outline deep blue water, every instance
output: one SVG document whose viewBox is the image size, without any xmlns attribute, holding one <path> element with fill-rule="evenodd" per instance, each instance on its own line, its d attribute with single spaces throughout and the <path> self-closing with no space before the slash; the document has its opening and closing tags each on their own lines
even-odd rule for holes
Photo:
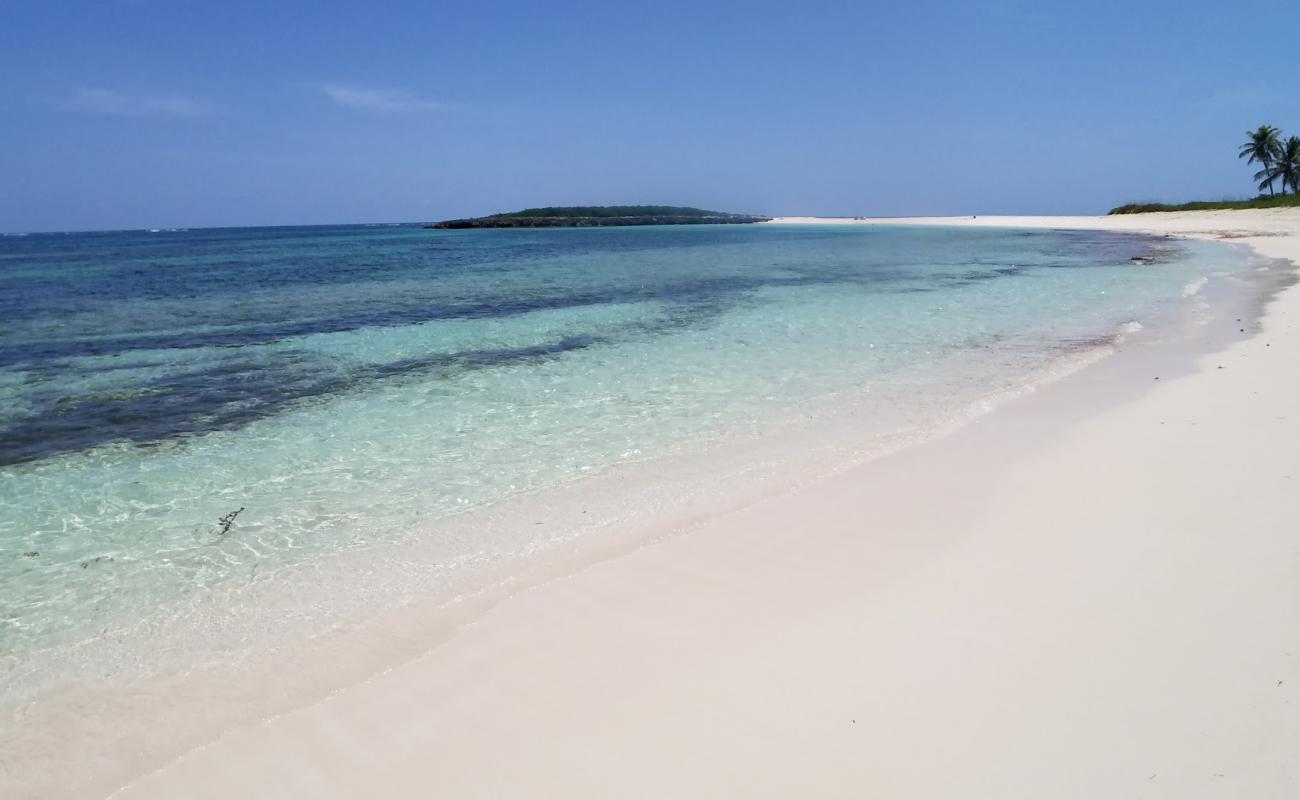
<svg viewBox="0 0 1300 800">
<path fill-rule="evenodd" d="M 1025 269 L 1118 263 L 1147 249 L 1144 241 L 1104 233 L 1022 233 L 1016 238 L 963 231 L 981 251 L 979 260 L 927 265 L 927 285 L 920 285 L 892 248 L 801 261 L 797 248 L 867 241 L 873 232 L 737 227 L 515 231 L 430 232 L 411 227 L 325 227 L 33 235 L 0 239 L 0 317 L 7 321 L 0 342 L 0 365 L 23 413 L 0 415 L 0 465 L 121 441 L 145 443 L 242 425 L 314 398 L 413 373 L 470 370 L 553 357 L 612 341 L 609 331 L 587 332 L 510 347 L 479 347 L 373 362 L 345 371 L 306 351 L 289 348 L 266 354 L 256 347 L 313 335 L 416 325 L 438 320 L 506 318 L 542 311 L 628 303 L 663 302 L 672 312 L 651 322 L 633 321 L 617 335 L 662 335 L 685 326 L 703 326 L 761 289 L 843 284 L 875 286 L 884 291 L 937 291 L 979 281 L 1013 277 Z M 685 251 L 692 269 L 662 268 L 675 251 Z M 167 351 L 201 358 L 163 359 L 164 368 L 137 373 Z M 94 390 L 76 391 L 74 374 L 95 375 Z M 1031 264 L 1021 257 L 1025 246 L 1042 248 Z M 917 231 L 918 247 L 944 235 Z M 716 249 L 716 259 L 694 260 Z"/>
</svg>

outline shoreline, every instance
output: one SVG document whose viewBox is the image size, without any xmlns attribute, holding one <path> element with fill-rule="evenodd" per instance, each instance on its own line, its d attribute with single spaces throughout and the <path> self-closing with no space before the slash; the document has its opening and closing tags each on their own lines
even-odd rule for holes
<svg viewBox="0 0 1300 800">
<path fill-rule="evenodd" d="M 884 487 L 891 486 L 904 496 L 915 490 L 891 475 L 895 470 L 945 473 L 954 484 L 962 482 L 947 461 L 971 458 L 959 449 L 1009 449 L 1004 436 L 988 433 L 1009 422 L 1010 408 L 1032 407 L 1037 436 L 1049 439 L 1063 435 L 1061 428 L 1145 402 L 1153 390 L 1144 384 L 1137 398 L 1114 396 L 1105 403 L 1080 404 L 1063 387 L 1106 383 L 1097 371 L 1121 359 L 1108 359 L 1101 367 L 1094 366 L 1009 403 L 953 433 L 772 497 L 706 512 L 687 537 L 669 533 L 640 542 L 599 548 L 605 552 L 533 585 L 489 600 L 466 617 L 477 620 L 465 628 L 451 624 L 441 645 L 432 650 L 418 644 L 395 642 L 381 634 L 374 637 L 378 646 L 405 646 L 411 656 L 391 660 L 389 669 L 313 703 L 250 727 L 238 729 L 124 788 L 120 796 L 167 796 L 185 786 L 192 796 L 244 794 L 255 784 L 270 795 L 310 786 L 313 794 L 346 796 L 377 787 L 381 794 L 415 793 L 421 786 L 418 770 L 382 777 L 369 772 L 363 763 L 390 763 L 383 748 L 411 749 L 410 741 L 440 744 L 435 752 L 439 770 L 451 768 L 467 782 L 476 769 L 484 780 L 501 780 L 497 793 L 519 793 L 529 786 L 526 767 L 493 776 L 487 762 L 493 737 L 525 747 L 512 727 L 519 722 L 514 713 L 539 713 L 528 721 L 539 736 L 557 726 L 570 743 L 608 749 L 635 741 L 660 742 L 677 730 L 659 730 L 649 716 L 609 730 L 610 742 L 593 742 L 589 732 L 619 722 L 602 716 L 597 699 L 616 705 L 639 706 L 635 687 L 643 683 L 673 685 L 662 697 L 666 714 L 686 726 L 707 729 L 713 720 L 680 705 L 695 684 L 691 675 L 673 675 L 673 665 L 644 648 L 676 623 L 692 649 L 684 657 L 708 677 L 721 697 L 737 689 L 712 672 L 723 662 L 732 663 L 732 654 L 710 645 L 706 630 L 745 650 L 772 656 L 760 642 L 767 620 L 798 641 L 802 632 L 782 623 L 793 613 L 815 622 L 846 624 L 858 631 L 863 619 L 845 619 L 838 607 L 857 593 L 832 580 L 841 594 L 799 581 L 797 587 L 814 595 L 814 600 L 787 597 L 791 587 L 782 587 L 770 564 L 755 564 L 752 546 L 781 551 L 806 567 L 835 572 L 835 565 L 810 562 L 849 555 L 862 559 L 863 570 L 884 586 L 910 574 L 930 557 L 952 557 L 954 521 L 929 520 L 916 553 L 911 543 L 892 541 L 851 542 L 852 523 L 843 517 L 863 512 L 862 491 L 881 501 L 870 505 L 873 515 L 893 516 L 899 526 L 913 527 L 902 502 Z M 607 776 L 611 780 L 644 780 L 661 794 L 687 790 L 725 792 L 749 785 L 723 782 L 705 763 L 661 778 L 681 780 L 679 784 L 654 783 L 654 774 L 643 775 L 628 753 L 607 753 L 625 769 Z M 594 787 L 572 782 L 582 776 L 571 752 L 550 748 L 554 761 L 529 754 L 531 768 L 545 772 L 550 764 L 556 783 L 540 785 L 563 794 L 594 793 Z M 757 603 L 733 620 L 745 635 L 732 635 L 695 618 L 695 599 L 721 613 L 739 614 L 717 590 L 720 581 Z M 755 673 L 741 682 L 751 690 L 747 699 L 760 703 L 767 698 L 755 681 L 764 672 L 781 691 L 793 688 L 786 679 L 793 680 L 801 673 L 785 650 L 769 660 L 779 668 L 775 676 L 767 658 L 750 665 Z M 475 730 L 474 744 L 447 738 L 456 727 L 450 720 L 421 718 L 397 701 L 413 694 L 424 698 L 435 707 L 473 716 L 459 718 Z M 559 708 L 540 696 L 517 693 L 539 688 L 516 659 L 498 660 L 501 651 L 517 653 L 556 682 L 575 705 Z M 614 642 L 645 657 L 645 662 L 624 663 L 616 678 L 597 668 L 607 656 L 593 641 Z M 1266 256 L 1296 258 L 1295 239 L 1245 240 L 1253 246 L 1265 241 Z M 1008 458 L 1014 462 L 1041 456 L 1044 446 L 1036 439 L 1015 443 Z M 792 527 L 820 537 L 821 541 L 807 553 L 793 551 Z M 828 658 L 862 659 L 861 641 L 854 648 L 822 650 Z M 622 629 L 625 616 L 597 606 L 597 597 L 627 611 L 636 633 Z M 468 686 L 482 702 L 485 720 L 457 692 Z M 517 709 L 505 708 L 494 696 L 505 689 L 522 699 Z M 1205 233 L 1207 220 L 1177 225 L 1180 230 L 1155 233 Z M 487 788 L 454 781 L 438 788 L 493 794 Z M 754 768 L 787 750 L 766 751 L 754 744 Z M 1003 223 L 977 221 L 1001 227 L 1032 227 L 1027 218 L 998 218 Z M 580 668 L 568 675 L 550 663 L 551 656 L 568 665 L 567 652 Z M 865 224 L 962 224 L 961 220 L 906 222 L 890 219 Z M 1067 228 L 1075 218 L 1042 218 L 1039 225 Z M 481 664 L 486 674 L 449 673 L 470 663 Z M 758 594 L 759 587 L 778 588 L 784 604 Z M 335 731 L 336 742 L 314 741 L 323 730 Z M 1277 224 L 1300 231 L 1300 215 Z M 603 681 L 620 684 L 622 691 L 599 692 Z M 595 696 L 583 696 L 579 690 L 584 682 L 595 685 Z M 814 691 L 813 706 L 834 699 Z M 669 609 L 652 607 L 667 591 Z M 1275 313 L 1281 299 L 1295 295 L 1284 290 L 1272 304 Z M 850 785 L 864 790 L 871 785 L 848 780 L 840 789 Z M 953 567 L 969 579 L 969 564 Z M 569 712 L 595 727 L 574 724 Z M 406 732 L 413 739 L 397 738 L 390 728 Z M 827 516 L 826 507 L 837 507 L 843 514 Z M 1120 387 L 1112 374 L 1107 392 Z M 868 599 L 880 587 L 868 582 Z M 831 794 L 838 784 L 826 783 L 822 789 Z M 347 740 L 350 751 L 333 750 Z M 381 707 L 388 716 L 380 721 L 375 715 Z M 641 764 L 649 772 L 663 764 Z M 817 739 L 833 751 L 836 743 Z M 977 483 L 997 483 L 986 475 Z M 757 540 L 745 531 L 760 529 Z M 1147 226 L 1124 229 L 1151 232 Z M 1206 375 L 1202 370 L 1182 380 Z M 884 632 L 903 633 L 887 626 Z M 871 547 L 884 544 L 879 554 Z M 1207 212 L 1185 212 L 1203 217 Z"/>
<path fill-rule="evenodd" d="M 1179 235 L 1210 239 L 1259 239 L 1277 236 L 1294 236 L 1296 221 L 1300 212 L 1292 207 L 1275 209 L 1190 211 L 1098 216 L 1076 215 L 986 215 L 931 217 L 834 217 L 778 216 L 763 224 L 903 225 L 1014 228 L 1039 228 L 1067 230 L 1099 230 L 1146 233 L 1157 235 Z M 1286 258 L 1275 252 L 1262 252 L 1266 256 Z M 1265 251 L 1275 250 L 1266 246 Z"/>
</svg>

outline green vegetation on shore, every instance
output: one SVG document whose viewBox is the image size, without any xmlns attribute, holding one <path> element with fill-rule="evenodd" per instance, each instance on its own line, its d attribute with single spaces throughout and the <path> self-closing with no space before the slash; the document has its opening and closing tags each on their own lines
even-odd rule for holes
<svg viewBox="0 0 1300 800">
<path fill-rule="evenodd" d="M 1157 212 L 1214 210 L 1223 209 L 1245 209 L 1291 207 L 1300 207 L 1300 195 L 1286 195 L 1262 196 L 1246 200 L 1196 201 L 1179 204 L 1147 203 L 1130 203 L 1112 209 L 1107 213 L 1115 215 Z"/>
<path fill-rule="evenodd" d="M 768 217 L 711 211 L 689 207 L 657 206 L 592 206 L 588 207 L 543 207 L 477 218 L 449 220 L 425 226 L 431 229 L 502 228 L 537 227 L 590 227 L 644 225 L 719 224 L 743 224 L 766 221 Z"/>
<path fill-rule="evenodd" d="M 1300 207 L 1300 137 L 1290 136 L 1284 142 L 1281 130 L 1271 125 L 1262 125 L 1254 131 L 1247 131 L 1247 141 L 1238 147 L 1238 157 L 1247 159 L 1247 164 L 1257 164 L 1261 167 L 1254 175 L 1260 195 L 1252 200 L 1197 201 L 1180 204 L 1142 203 L 1130 203 L 1111 209 L 1110 214 L 1131 214 L 1152 212 Z M 1276 193 L 1274 184 L 1280 182 L 1281 194 Z M 1292 194 L 1286 194 L 1289 187 Z"/>
</svg>

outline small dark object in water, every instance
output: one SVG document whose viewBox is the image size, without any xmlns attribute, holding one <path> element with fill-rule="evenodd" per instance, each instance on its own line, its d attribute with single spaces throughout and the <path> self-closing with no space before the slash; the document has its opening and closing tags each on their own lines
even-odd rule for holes
<svg viewBox="0 0 1300 800">
<path fill-rule="evenodd" d="M 221 527 L 217 535 L 223 536 L 226 535 L 232 526 L 236 517 L 245 509 L 242 507 L 219 518 L 218 522 Z"/>
<path fill-rule="evenodd" d="M 27 551 L 22 554 L 25 557 L 38 557 L 40 552 L 32 550 L 34 551 Z"/>
<path fill-rule="evenodd" d="M 1154 380 L 1158 380 L 1160 379 L 1159 376 L 1155 376 L 1154 379 Z"/>
<path fill-rule="evenodd" d="M 83 561 L 80 565 L 81 569 L 85 569 L 92 564 L 98 563 L 102 561 L 113 561 L 114 559 L 109 556 L 98 556 L 93 559 Z"/>
</svg>

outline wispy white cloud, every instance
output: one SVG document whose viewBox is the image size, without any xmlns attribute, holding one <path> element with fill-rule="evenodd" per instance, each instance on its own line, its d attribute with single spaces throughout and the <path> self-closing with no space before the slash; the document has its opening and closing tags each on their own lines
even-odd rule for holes
<svg viewBox="0 0 1300 800">
<path fill-rule="evenodd" d="M 214 110 L 212 106 L 204 101 L 188 96 L 175 94 L 159 95 L 131 95 L 108 89 L 98 88 L 82 88 L 75 93 L 69 102 L 69 107 L 75 110 L 91 113 L 120 116 L 158 116 L 193 117 L 208 114 Z"/>
<path fill-rule="evenodd" d="M 378 112 L 412 112 L 446 110 L 447 106 L 441 103 L 421 97 L 407 90 L 398 88 L 366 87 L 342 84 L 326 84 L 321 87 L 326 96 L 338 105 L 349 108 Z"/>
</svg>

